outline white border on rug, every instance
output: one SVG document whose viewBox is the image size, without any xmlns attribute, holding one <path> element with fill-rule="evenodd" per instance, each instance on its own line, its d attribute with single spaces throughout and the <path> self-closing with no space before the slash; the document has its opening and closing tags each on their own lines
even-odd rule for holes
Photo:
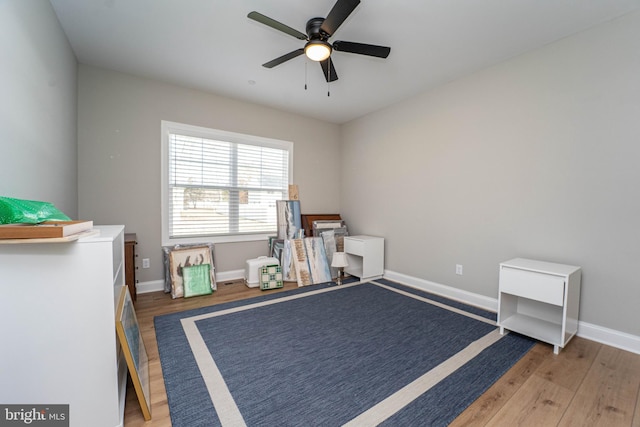
<svg viewBox="0 0 640 427">
<path fill-rule="evenodd" d="M 421 296 L 408 292 L 380 283 L 375 281 L 375 280 L 369 283 L 371 283 L 384 288 L 395 292 L 418 300 L 465 316 L 470 318 L 497 326 L 496 321 L 471 313 L 465 311 Z"/>
<path fill-rule="evenodd" d="M 344 427 L 376 426 L 390 417 L 419 397 L 455 371 L 470 361 L 480 353 L 503 337 L 497 329 L 475 341 L 459 352 L 407 385 L 344 425 Z"/>
<path fill-rule="evenodd" d="M 196 325 L 196 321 L 244 311 L 355 286 L 365 283 L 370 283 L 386 289 L 492 325 L 496 325 L 496 322 L 486 318 L 386 285 L 373 282 L 359 282 L 316 290 L 218 311 L 180 319 L 182 326 L 216 412 L 223 426 L 246 426 L 244 419 Z M 502 337 L 497 329 L 475 341 L 453 356 L 350 421 L 344 426 L 375 426 L 390 417 L 468 362 Z"/>
</svg>

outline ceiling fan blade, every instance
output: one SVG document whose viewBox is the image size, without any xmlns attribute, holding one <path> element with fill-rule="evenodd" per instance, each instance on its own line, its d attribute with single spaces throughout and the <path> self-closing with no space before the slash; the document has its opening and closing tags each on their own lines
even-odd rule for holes
<svg viewBox="0 0 640 427">
<path fill-rule="evenodd" d="M 335 32 L 344 21 L 353 11 L 357 7 L 361 0 L 337 0 L 333 7 L 325 19 L 320 28 L 321 31 L 329 36 L 333 35 Z"/>
<path fill-rule="evenodd" d="M 262 65 L 267 68 L 272 68 L 283 63 L 287 61 L 303 54 L 305 49 L 301 48 L 296 50 L 295 50 L 275 59 L 264 64 Z"/>
<path fill-rule="evenodd" d="M 302 40 L 307 40 L 307 35 L 292 28 L 273 19 L 266 16 L 255 11 L 251 11 L 247 16 L 249 18 L 268 26 Z"/>
<path fill-rule="evenodd" d="M 365 55 L 378 57 L 383 58 L 387 58 L 390 52 L 390 47 L 387 47 L 360 43 L 344 41 L 334 41 L 333 44 L 333 49 L 342 52 L 346 52 Z"/>
<path fill-rule="evenodd" d="M 338 77 L 332 61 L 330 57 L 325 60 L 320 62 L 321 67 L 325 76 L 326 81 L 328 82 L 332 82 L 338 80 Z"/>
</svg>

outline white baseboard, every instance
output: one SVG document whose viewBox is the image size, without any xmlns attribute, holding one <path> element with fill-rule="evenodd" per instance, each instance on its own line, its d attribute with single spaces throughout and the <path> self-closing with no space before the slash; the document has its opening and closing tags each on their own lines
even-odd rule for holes
<svg viewBox="0 0 640 427">
<path fill-rule="evenodd" d="M 136 292 L 139 294 L 154 292 L 160 291 L 164 291 L 164 280 L 153 280 L 155 281 L 138 282 L 136 285 Z"/>
<path fill-rule="evenodd" d="M 497 312 L 498 304 L 497 298 L 492 298 L 484 296 L 426 280 L 387 270 L 384 273 L 384 278 L 412 287 L 419 289 L 457 301 L 493 312 Z"/>
<path fill-rule="evenodd" d="M 217 272 L 216 275 L 216 280 L 218 283 L 237 280 L 242 279 L 244 279 L 244 269 L 239 269 L 241 270 L 235 270 L 223 272 Z"/>
<path fill-rule="evenodd" d="M 387 270 L 385 270 L 384 278 L 412 287 L 445 297 L 490 311 L 497 312 L 498 304 L 497 298 L 492 298 L 477 294 L 418 278 Z M 600 326 L 591 324 L 583 321 L 579 321 L 577 335 L 583 338 L 587 339 L 634 353 L 640 354 L 640 337 Z"/>
<path fill-rule="evenodd" d="M 579 320 L 577 335 L 584 338 L 624 350 L 638 354 L 640 354 L 640 337 L 585 322 Z"/>
<path fill-rule="evenodd" d="M 153 281 L 139 282 L 136 286 L 136 290 L 138 294 L 148 293 L 153 292 L 164 291 L 164 280 L 155 280 Z M 245 278 L 244 277 L 244 270 L 236 270 L 224 272 L 216 273 L 216 282 L 223 282 L 241 279 Z"/>
</svg>

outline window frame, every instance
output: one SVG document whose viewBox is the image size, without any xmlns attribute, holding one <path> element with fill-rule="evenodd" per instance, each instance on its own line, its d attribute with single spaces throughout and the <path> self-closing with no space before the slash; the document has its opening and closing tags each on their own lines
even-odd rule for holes
<svg viewBox="0 0 640 427">
<path fill-rule="evenodd" d="M 271 233 L 236 234 L 217 236 L 213 235 L 196 237 L 182 237 L 170 238 L 169 233 L 169 148 L 170 134 L 177 134 L 215 140 L 288 150 L 288 185 L 293 184 L 293 142 L 286 141 L 227 131 L 162 120 L 161 125 L 161 238 L 162 246 L 172 246 L 178 244 L 209 243 L 226 243 L 256 241 L 266 240 L 276 233 L 276 229 Z"/>
</svg>

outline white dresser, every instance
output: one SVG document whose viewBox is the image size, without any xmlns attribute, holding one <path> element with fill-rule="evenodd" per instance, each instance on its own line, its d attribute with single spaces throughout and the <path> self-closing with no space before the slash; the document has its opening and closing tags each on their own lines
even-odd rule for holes
<svg viewBox="0 0 640 427">
<path fill-rule="evenodd" d="M 99 236 L 82 238 L 74 242 L 62 243 L 34 243 L 0 244 L 0 323 L 2 342 L 0 353 L 0 402 L 7 404 L 69 404 L 70 427 L 113 427 L 123 425 L 124 404 L 127 370 L 125 361 L 116 339 L 115 322 L 115 311 L 117 299 L 124 284 L 124 226 L 98 226 Z"/>
<path fill-rule="evenodd" d="M 526 259 L 517 258 L 500 264 L 499 278 L 498 325 L 502 334 L 505 328 L 554 345 L 554 354 L 559 352 L 577 332 L 580 294 L 581 267 Z"/>
</svg>

